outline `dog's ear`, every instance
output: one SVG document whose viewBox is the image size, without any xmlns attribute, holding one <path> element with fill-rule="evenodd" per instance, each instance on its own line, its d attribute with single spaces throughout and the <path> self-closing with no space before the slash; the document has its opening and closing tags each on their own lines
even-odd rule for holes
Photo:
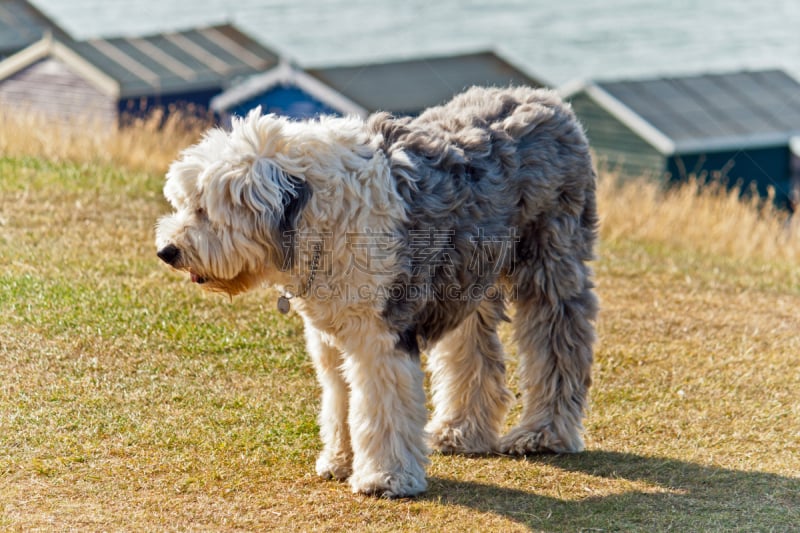
<svg viewBox="0 0 800 533">
<path fill-rule="evenodd" d="M 248 174 L 237 189 L 231 191 L 232 196 L 252 211 L 256 218 L 256 231 L 275 249 L 277 264 L 282 270 L 287 270 L 294 265 L 294 246 L 298 222 L 303 210 L 312 196 L 311 189 L 305 179 L 285 173 L 274 161 L 264 158 L 254 162 Z"/>
<path fill-rule="evenodd" d="M 284 192 L 284 207 L 277 225 L 277 230 L 274 234 L 274 238 L 280 245 L 282 255 L 281 260 L 281 270 L 290 270 L 295 264 L 295 250 L 297 239 L 297 226 L 303 210 L 311 198 L 312 191 L 306 180 L 290 176 L 295 185 L 292 190 Z"/>
</svg>

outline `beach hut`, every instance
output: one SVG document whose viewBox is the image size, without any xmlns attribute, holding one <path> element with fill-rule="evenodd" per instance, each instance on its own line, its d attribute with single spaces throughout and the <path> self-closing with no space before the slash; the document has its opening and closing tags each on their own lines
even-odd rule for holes
<svg viewBox="0 0 800 533">
<path fill-rule="evenodd" d="M 312 118 L 321 115 L 355 115 L 364 117 L 368 114 L 365 109 L 288 62 L 282 61 L 278 66 L 268 71 L 252 76 L 248 79 L 231 87 L 212 99 L 211 108 L 220 118 L 221 123 L 227 123 L 232 115 L 244 116 L 252 109 L 260 106 L 263 113 L 274 113 L 296 119 Z"/>
<path fill-rule="evenodd" d="M 443 103 L 456 94 L 474 85 L 493 86 L 524 85 L 535 87 L 545 86 L 543 82 L 533 77 L 493 51 L 481 51 L 472 53 L 366 64 L 307 69 L 308 74 L 369 112 L 381 110 L 398 115 L 416 115 L 428 107 Z"/>
<path fill-rule="evenodd" d="M 156 107 L 189 109 L 198 113 L 207 112 L 211 98 L 235 80 L 266 70 L 278 64 L 278 56 L 231 25 L 216 26 L 140 37 L 124 37 L 88 40 L 79 42 L 49 34 L 33 44 L 0 62 L 0 103 L 10 108 L 25 109 L 63 118 L 90 117 L 106 122 L 116 122 L 128 114 L 143 114 Z"/>
<path fill-rule="evenodd" d="M 782 71 L 766 70 L 625 81 L 598 81 L 574 84 L 561 89 L 585 127 L 600 165 L 625 176 L 651 176 L 671 182 L 684 180 L 691 176 L 722 181 L 730 185 L 740 184 L 747 190 L 754 185 L 763 196 L 771 186 L 775 188 L 777 204 L 792 208 L 792 197 L 797 195 L 796 162 L 800 131 L 800 83 Z"/>
<path fill-rule="evenodd" d="M 69 38 L 66 32 L 54 21 L 26 0 L 0 0 L 0 60 L 14 54 L 41 39 L 48 33 L 63 38 Z"/>
</svg>

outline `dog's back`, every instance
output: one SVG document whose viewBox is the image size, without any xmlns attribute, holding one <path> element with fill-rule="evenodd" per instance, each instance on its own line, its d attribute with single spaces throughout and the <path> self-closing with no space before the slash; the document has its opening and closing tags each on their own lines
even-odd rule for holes
<svg viewBox="0 0 800 533">
<path fill-rule="evenodd" d="M 594 175 L 587 141 L 572 111 L 552 91 L 522 87 L 501 89 L 475 87 L 441 106 L 431 108 L 416 118 L 395 118 L 383 113 L 370 118 L 370 128 L 383 136 L 382 148 L 390 160 L 397 188 L 404 200 L 410 222 L 405 237 L 407 241 L 404 272 L 398 278 L 398 294 L 424 297 L 395 299 L 387 310 L 387 316 L 397 315 L 400 329 L 416 327 L 421 337 L 432 341 L 459 323 L 485 296 L 480 292 L 515 270 L 519 254 L 530 254 L 538 219 L 545 213 L 549 218 L 559 213 L 578 219 L 587 208 L 586 248 L 591 250 L 594 237 Z M 443 291 L 456 290 L 458 298 L 444 297 Z M 415 324 L 407 323 L 410 316 L 416 316 Z"/>
<path fill-rule="evenodd" d="M 431 108 L 416 118 L 395 118 L 383 113 L 373 116 L 369 126 L 384 135 L 383 148 L 392 161 L 399 190 L 413 212 L 415 204 L 427 202 L 446 211 L 468 205 L 478 207 L 471 217 L 476 223 L 488 223 L 505 205 L 511 218 L 502 222 L 507 225 L 524 223 L 544 211 L 552 212 L 555 203 L 576 203 L 575 208 L 583 204 L 583 198 L 559 198 L 564 193 L 582 191 L 593 185 L 594 177 L 588 143 L 581 127 L 572 111 L 553 91 L 526 87 L 502 88 L 474 87 L 443 105 Z M 414 168 L 408 173 L 406 163 L 409 159 Z M 425 207 L 420 204 L 420 214 L 424 215 Z"/>
</svg>

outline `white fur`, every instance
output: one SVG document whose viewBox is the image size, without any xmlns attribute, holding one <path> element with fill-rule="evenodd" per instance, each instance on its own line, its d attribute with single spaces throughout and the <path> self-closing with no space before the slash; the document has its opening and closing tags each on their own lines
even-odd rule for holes
<svg viewBox="0 0 800 533">
<path fill-rule="evenodd" d="M 303 236 L 326 235 L 325 252 L 331 263 L 316 275 L 315 285 L 325 288 L 326 294 L 344 294 L 358 286 L 365 294 L 380 295 L 378 288 L 389 283 L 396 255 L 389 249 L 372 268 L 388 274 L 375 276 L 353 268 L 346 236 L 363 227 L 378 232 L 394 232 L 405 220 L 404 208 L 394 189 L 385 158 L 375 155 L 360 119 L 329 119 L 300 125 L 281 118 L 251 114 L 234 122 L 230 135 L 213 130 L 200 143 L 186 150 L 168 171 L 165 194 L 177 212 L 160 220 L 157 229 L 157 247 L 175 243 L 188 258 L 176 268 L 204 276 L 211 289 L 235 293 L 265 282 L 296 292 L 307 280 L 310 256 L 306 253 L 297 272 L 280 272 L 259 229 L 257 213 L 277 211 L 282 207 L 274 200 L 287 185 L 286 174 L 301 174 L 314 191 L 296 231 Z M 397 338 L 387 331 L 380 314 L 385 302 L 380 296 L 364 301 L 293 299 L 292 306 L 305 317 L 307 344 L 323 388 L 320 424 L 324 448 L 316 465 L 319 476 L 348 479 L 354 491 L 391 497 L 413 495 L 424 491 L 427 450 L 423 428 L 426 418 L 422 373 L 417 362 L 393 348 Z M 312 248 L 302 241 L 296 244 L 299 250 Z M 230 279 L 240 279 L 247 285 L 229 284 Z"/>
</svg>

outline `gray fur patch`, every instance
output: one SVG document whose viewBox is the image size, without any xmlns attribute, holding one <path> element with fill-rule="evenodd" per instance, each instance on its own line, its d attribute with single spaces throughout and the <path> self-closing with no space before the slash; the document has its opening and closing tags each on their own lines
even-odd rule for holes
<svg viewBox="0 0 800 533">
<path fill-rule="evenodd" d="M 594 201 L 595 176 L 586 138 L 572 111 L 551 92 L 526 88 L 505 89 L 472 88 L 443 106 L 431 108 L 416 118 L 396 118 L 384 113 L 373 115 L 367 126 L 382 139 L 381 148 L 390 160 L 397 189 L 407 205 L 409 225 L 403 229 L 404 248 L 399 269 L 384 316 L 397 332 L 416 331 L 423 344 L 436 341 L 470 315 L 491 288 L 497 289 L 500 279 L 523 285 L 514 287 L 515 291 L 555 294 L 580 292 L 587 273 L 582 264 L 591 258 L 598 225 Z M 563 279 L 538 278 L 536 273 L 544 263 L 554 263 Z M 514 275 L 527 268 L 531 275 Z"/>
</svg>

